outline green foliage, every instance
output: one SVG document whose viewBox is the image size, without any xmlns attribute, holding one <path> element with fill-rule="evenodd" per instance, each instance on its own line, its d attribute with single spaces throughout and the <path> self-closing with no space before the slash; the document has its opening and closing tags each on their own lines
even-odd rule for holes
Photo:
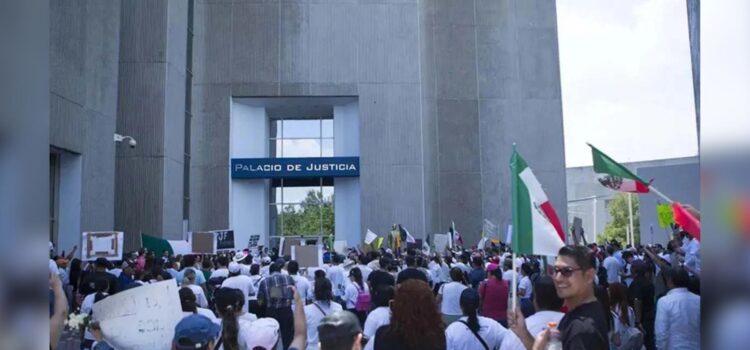
<svg viewBox="0 0 750 350">
<path fill-rule="evenodd" d="M 612 219 L 605 227 L 604 231 L 597 236 L 597 243 L 602 244 L 606 241 L 610 241 L 615 240 L 619 242 L 624 246 L 627 241 L 626 237 L 627 227 L 629 226 L 628 193 L 619 193 L 610 201 L 608 209 Z M 640 240 L 639 209 L 639 197 L 636 195 L 632 195 L 634 236 L 637 245 Z"/>
<path fill-rule="evenodd" d="M 283 230 L 283 235 L 310 235 L 329 234 L 333 235 L 335 226 L 334 219 L 334 199 L 333 195 L 326 198 L 320 191 L 310 190 L 300 206 L 296 206 L 288 205 L 284 207 L 282 212 Z M 321 230 L 321 220 L 322 222 L 322 233 Z"/>
</svg>

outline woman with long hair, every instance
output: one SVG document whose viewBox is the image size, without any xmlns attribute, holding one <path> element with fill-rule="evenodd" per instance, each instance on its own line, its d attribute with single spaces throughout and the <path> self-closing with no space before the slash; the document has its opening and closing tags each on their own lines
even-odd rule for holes
<svg viewBox="0 0 750 350">
<path fill-rule="evenodd" d="M 518 284 L 518 295 L 519 301 L 524 317 L 528 317 L 532 315 L 534 311 L 532 300 L 533 284 L 532 286 L 531 277 L 533 273 L 533 269 L 530 263 L 523 263 L 521 266 L 521 270 L 522 276 Z"/>
<path fill-rule="evenodd" d="M 304 307 L 307 329 L 307 350 L 318 350 L 318 332 L 317 328 L 322 318 L 334 312 L 343 310 L 341 305 L 333 301 L 332 284 L 324 275 L 315 278 L 314 287 L 314 302 Z"/>
<path fill-rule="evenodd" d="M 446 349 L 445 328 L 434 296 L 428 284 L 420 280 L 410 279 L 400 284 L 396 290 L 394 298 L 391 304 L 391 319 L 390 324 L 379 328 L 376 332 L 373 345 L 375 350 L 439 350 Z"/>
<path fill-rule="evenodd" d="M 355 314 L 360 321 L 360 327 L 363 327 L 367 314 L 369 311 L 371 300 L 369 286 L 364 282 L 361 270 L 357 267 L 353 267 L 349 273 L 349 282 L 345 288 L 344 294 L 342 299 L 345 303 L 345 309 Z"/>
<path fill-rule="evenodd" d="M 465 284 L 464 272 L 459 267 L 453 267 L 450 272 L 451 281 L 442 285 L 438 292 L 437 301 L 445 324 L 449 324 L 456 320 L 462 316 L 462 312 L 460 308 L 460 296 L 462 291 L 468 287 Z"/>
<path fill-rule="evenodd" d="M 621 346 L 621 335 L 628 327 L 635 327 L 635 313 L 633 308 L 629 306 L 626 286 L 621 283 L 610 283 L 608 288 L 610 303 L 610 312 L 612 316 L 612 323 L 614 327 L 610 329 L 610 340 L 611 348 L 616 349 Z"/>
<path fill-rule="evenodd" d="M 503 341 L 507 333 L 507 329 L 496 321 L 490 318 L 479 316 L 478 311 L 480 303 L 480 297 L 476 290 L 468 288 L 461 293 L 460 302 L 461 308 L 464 316 L 457 321 L 448 326 L 446 330 L 446 338 L 447 348 L 453 350 L 498 349 Z"/>
</svg>

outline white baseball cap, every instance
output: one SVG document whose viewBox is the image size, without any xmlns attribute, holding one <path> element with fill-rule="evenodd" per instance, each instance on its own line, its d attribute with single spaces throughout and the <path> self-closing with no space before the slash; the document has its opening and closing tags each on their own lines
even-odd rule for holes
<svg viewBox="0 0 750 350">
<path fill-rule="evenodd" d="M 234 262 L 230 262 L 228 266 L 228 271 L 231 273 L 238 273 L 241 271 L 241 267 L 239 263 L 232 261 Z"/>
<path fill-rule="evenodd" d="M 273 349 L 279 340 L 280 328 L 278 321 L 272 318 L 261 318 L 251 323 L 250 331 L 240 333 L 243 337 L 248 349 L 252 349 L 257 347 L 261 347 L 265 349 Z"/>
</svg>

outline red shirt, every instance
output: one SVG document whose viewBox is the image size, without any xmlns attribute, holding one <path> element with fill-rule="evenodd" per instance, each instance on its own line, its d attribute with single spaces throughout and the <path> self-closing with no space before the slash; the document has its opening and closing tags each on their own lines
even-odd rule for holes
<svg viewBox="0 0 750 350">
<path fill-rule="evenodd" d="M 491 278 L 487 281 L 480 284 L 478 292 L 483 301 L 482 304 L 482 308 L 480 313 L 482 316 L 491 318 L 497 321 L 507 321 L 507 316 L 508 304 L 509 288 L 508 281 Z"/>
</svg>

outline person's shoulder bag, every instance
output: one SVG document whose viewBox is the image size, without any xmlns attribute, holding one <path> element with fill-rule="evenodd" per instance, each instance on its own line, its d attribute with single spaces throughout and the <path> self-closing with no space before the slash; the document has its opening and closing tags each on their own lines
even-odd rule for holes
<svg viewBox="0 0 750 350">
<path fill-rule="evenodd" d="M 466 321 L 460 320 L 458 321 L 462 323 L 475 335 L 475 336 L 481 343 L 483 346 L 485 350 L 490 350 L 489 346 L 487 344 L 483 338 L 482 338 L 478 332 L 470 328 L 468 323 Z"/>
</svg>

